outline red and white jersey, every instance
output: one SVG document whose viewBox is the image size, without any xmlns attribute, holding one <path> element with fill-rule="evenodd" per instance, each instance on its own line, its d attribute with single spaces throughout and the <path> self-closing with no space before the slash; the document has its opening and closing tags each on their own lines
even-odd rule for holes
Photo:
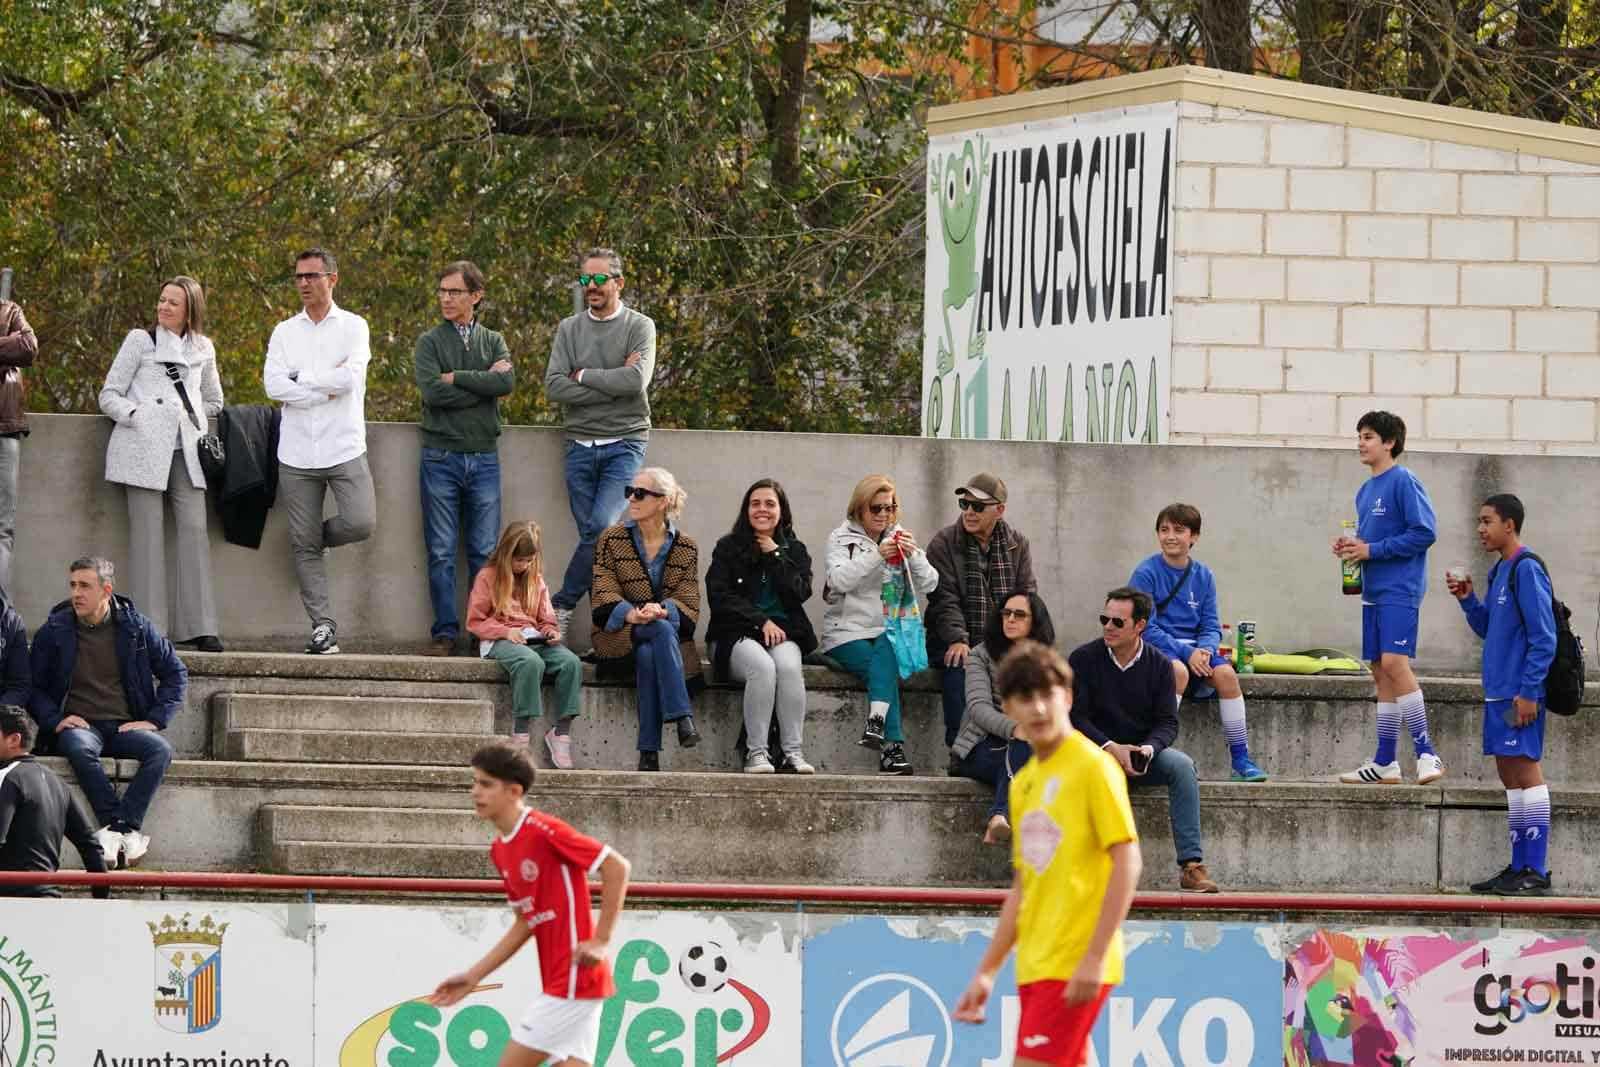
<svg viewBox="0 0 1600 1067">
<path fill-rule="evenodd" d="M 606 999 L 616 991 L 608 962 L 578 967 L 573 956 L 575 946 L 593 935 L 594 921 L 591 909 L 588 876 L 596 872 L 610 850 L 607 846 L 582 834 L 555 816 L 528 808 L 516 828 L 491 844 L 491 858 L 503 877 L 509 901 L 531 931 L 539 956 L 543 992 L 552 996 L 573 999 Z"/>
</svg>

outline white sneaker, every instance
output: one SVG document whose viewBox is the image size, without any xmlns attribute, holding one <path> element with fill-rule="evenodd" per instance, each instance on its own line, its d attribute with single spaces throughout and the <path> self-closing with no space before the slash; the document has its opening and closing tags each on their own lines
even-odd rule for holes
<svg viewBox="0 0 1600 1067">
<path fill-rule="evenodd" d="M 106 826 L 96 831 L 95 836 L 101 848 L 108 870 L 115 870 L 122 866 L 122 856 L 125 838 L 122 834 L 112 831 Z"/>
<path fill-rule="evenodd" d="M 766 774 L 772 774 L 775 770 L 768 752 L 763 749 L 751 749 L 747 754 L 744 765 L 745 773 Z"/>
<path fill-rule="evenodd" d="M 129 868 L 137 866 L 148 851 L 150 844 L 150 837 L 136 830 L 128 830 L 122 836 L 125 866 Z"/>
<path fill-rule="evenodd" d="M 1445 770 L 1444 765 L 1440 757 L 1435 754 L 1425 754 L 1417 757 L 1417 784 L 1424 785 L 1440 780 L 1444 776 Z"/>
<path fill-rule="evenodd" d="M 1356 769 L 1340 775 L 1339 782 L 1347 784 L 1400 784 L 1402 780 L 1400 768 L 1397 760 L 1381 766 L 1372 760 L 1368 760 Z"/>
</svg>

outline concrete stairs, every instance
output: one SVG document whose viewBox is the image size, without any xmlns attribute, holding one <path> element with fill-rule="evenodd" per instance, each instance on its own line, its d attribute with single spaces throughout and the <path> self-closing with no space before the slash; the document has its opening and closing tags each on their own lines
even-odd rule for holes
<svg viewBox="0 0 1600 1067">
<path fill-rule="evenodd" d="M 212 702 L 212 752 L 220 759 L 249 761 L 463 765 L 479 747 L 493 739 L 494 705 L 485 699 L 395 697 L 378 699 L 362 697 L 223 693 Z"/>
<path fill-rule="evenodd" d="M 496 665 L 467 659 L 190 653 L 191 705 L 168 732 L 180 752 L 146 827 L 158 842 L 149 862 L 173 869 L 489 877 L 486 845 L 493 834 L 469 812 L 467 757 L 481 742 L 509 729 L 508 693 Z M 978 843 L 990 790 L 946 775 L 938 695 L 930 679 L 916 678 L 905 688 L 906 725 L 916 778 L 880 778 L 871 752 L 857 746 L 864 694 L 852 678 L 808 667 L 807 756 L 824 772 L 814 777 L 734 774 L 741 694 L 714 686 L 696 702 L 703 744 L 680 751 L 669 738 L 660 775 L 635 773 L 633 693 L 623 687 L 586 686 L 583 714 L 573 735 L 580 771 L 541 773 L 532 800 L 622 849 L 645 880 L 997 886 L 1009 879 L 1006 853 Z M 1228 783 L 1226 749 L 1213 704 L 1185 708 L 1180 744 L 1200 765 L 1206 858 L 1213 876 L 1231 891 L 1455 892 L 1505 863 L 1504 797 L 1478 747 L 1482 695 L 1474 681 L 1425 679 L 1435 737 L 1450 772 L 1440 786 L 1340 787 L 1331 776 L 1370 755 L 1374 711 L 1368 678 L 1247 678 L 1253 747 L 1275 780 L 1262 786 Z M 1556 803 L 1553 865 L 1559 889 L 1569 893 L 1600 894 L 1600 767 L 1581 756 L 1592 710 L 1574 720 L 1551 719 L 1545 765 Z M 1134 790 L 1134 803 L 1144 845 L 1146 890 L 1175 889 L 1176 878 L 1164 791 Z"/>
</svg>

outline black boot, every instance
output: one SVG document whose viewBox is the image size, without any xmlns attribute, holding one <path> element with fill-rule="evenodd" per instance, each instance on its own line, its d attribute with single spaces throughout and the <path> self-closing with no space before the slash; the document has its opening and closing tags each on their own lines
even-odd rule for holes
<svg viewBox="0 0 1600 1067">
<path fill-rule="evenodd" d="M 656 772 L 660 771 L 659 760 L 659 753 L 654 751 L 640 751 L 639 756 L 638 770 L 645 772 Z"/>
<path fill-rule="evenodd" d="M 677 720 L 676 724 L 677 736 L 680 747 L 689 748 L 696 746 L 700 741 L 700 735 L 691 716 L 686 716 Z"/>
</svg>

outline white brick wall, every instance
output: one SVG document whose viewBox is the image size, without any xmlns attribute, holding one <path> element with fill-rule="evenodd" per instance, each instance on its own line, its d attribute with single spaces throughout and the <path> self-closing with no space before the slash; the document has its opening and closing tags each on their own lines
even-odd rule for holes
<svg viewBox="0 0 1600 1067">
<path fill-rule="evenodd" d="M 1348 448 L 1355 421 L 1365 411 L 1384 407 L 1406 418 L 1411 449 L 1600 455 L 1600 167 L 1363 128 L 1223 110 L 1191 103 L 1182 111 L 1175 244 L 1177 255 L 1172 435 L 1175 441 Z"/>
<path fill-rule="evenodd" d="M 1214 207 L 1220 209 L 1282 210 L 1286 207 L 1287 187 L 1283 170 L 1279 168 L 1217 167 L 1214 176 Z"/>
</svg>

